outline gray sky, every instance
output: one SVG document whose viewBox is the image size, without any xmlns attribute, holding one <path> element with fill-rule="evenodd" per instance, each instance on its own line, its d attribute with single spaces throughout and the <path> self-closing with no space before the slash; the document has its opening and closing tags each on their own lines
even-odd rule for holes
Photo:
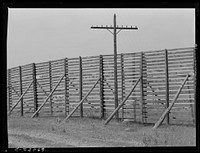
<svg viewBox="0 0 200 153">
<path fill-rule="evenodd" d="M 117 24 L 118 25 L 138 26 L 138 30 L 122 30 L 117 36 L 117 53 L 127 53 L 139 51 L 166 49 L 184 47 L 193 47 L 195 44 L 195 9 L 18 9 L 10 8 L 8 12 L 8 25 L 7 56 L 7 64 L 8 68 L 28 64 L 35 62 L 36 63 L 65 58 L 65 57 L 72 58 L 82 56 L 89 56 L 109 54 L 113 54 L 113 36 L 109 31 L 100 29 L 96 30 L 89 28 L 93 25 L 109 25 L 107 26 L 113 25 L 113 15 L 116 14 Z"/>
</svg>

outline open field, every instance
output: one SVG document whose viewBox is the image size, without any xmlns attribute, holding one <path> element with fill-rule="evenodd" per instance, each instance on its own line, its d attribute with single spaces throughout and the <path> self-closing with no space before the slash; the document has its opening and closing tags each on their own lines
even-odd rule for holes
<svg viewBox="0 0 200 153">
<path fill-rule="evenodd" d="M 93 118 L 78 118 L 73 117 L 69 119 L 66 123 L 62 124 L 60 123 L 63 117 L 41 117 L 37 118 L 23 117 L 8 117 L 8 138 L 9 148 L 24 147 L 30 148 L 41 147 L 49 148 L 64 147 L 134 147 L 157 146 L 196 146 L 196 128 L 193 126 L 180 126 L 174 125 L 168 126 L 164 125 L 153 131 L 152 129 L 153 125 L 145 125 L 137 123 L 125 122 L 118 122 L 113 120 L 106 126 L 103 125 L 104 120 L 97 119 Z"/>
</svg>

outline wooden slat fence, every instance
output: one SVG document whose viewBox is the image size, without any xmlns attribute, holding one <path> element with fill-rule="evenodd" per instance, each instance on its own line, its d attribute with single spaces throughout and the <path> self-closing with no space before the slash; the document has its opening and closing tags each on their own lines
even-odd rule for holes
<svg viewBox="0 0 200 153">
<path fill-rule="evenodd" d="M 52 90 L 57 84 L 61 76 L 65 75 L 54 92 L 38 113 L 39 116 L 45 115 L 56 116 L 62 115 L 67 116 L 88 92 L 99 77 L 100 80 L 91 93 L 74 113 L 73 116 L 82 116 L 106 118 L 115 110 L 114 95 L 114 59 L 113 55 L 101 55 L 99 56 L 72 58 L 68 58 L 40 63 L 26 65 L 12 68 L 7 71 L 7 106 L 8 111 L 13 107 L 30 83 L 34 80 L 33 85 L 22 98 L 21 101 L 13 111 L 12 114 L 19 115 L 33 114 L 43 103 Z M 122 107 L 118 110 L 119 118 L 126 119 L 130 119 L 137 122 L 148 123 L 155 123 L 172 101 L 174 96 L 186 75 L 190 73 L 195 74 L 195 48 L 183 48 L 163 50 L 137 52 L 133 53 L 117 54 L 118 86 L 118 94 L 119 104 L 123 101 L 139 77 L 141 77 L 140 83 L 136 87 Z M 190 76 L 182 90 L 179 97 L 171 111 L 166 117 L 165 123 L 184 123 L 191 124 L 195 119 L 195 85 L 194 77 Z"/>
</svg>

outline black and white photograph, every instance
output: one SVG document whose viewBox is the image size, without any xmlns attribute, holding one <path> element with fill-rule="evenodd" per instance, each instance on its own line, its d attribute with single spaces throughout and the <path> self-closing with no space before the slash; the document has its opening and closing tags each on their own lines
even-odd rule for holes
<svg viewBox="0 0 200 153">
<path fill-rule="evenodd" d="M 195 8 L 65 8 L 32 8 L 8 7 L 7 14 L 7 27 L 6 52 L 7 56 L 6 79 L 6 100 L 8 143 L 8 148 L 39 148 L 45 150 L 45 148 L 125 148 L 164 147 L 196 147 L 196 97 L 196 52 L 198 47 L 195 38 L 196 34 L 195 17 Z"/>
</svg>

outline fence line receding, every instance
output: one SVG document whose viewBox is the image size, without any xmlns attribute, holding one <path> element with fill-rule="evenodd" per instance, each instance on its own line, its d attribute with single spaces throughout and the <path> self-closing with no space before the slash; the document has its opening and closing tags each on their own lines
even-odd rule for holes
<svg viewBox="0 0 200 153">
<path fill-rule="evenodd" d="M 62 115 L 66 117 L 71 113 L 84 97 L 84 100 L 73 114 L 73 116 L 107 118 L 112 114 L 116 107 L 114 101 L 115 97 L 114 84 L 114 59 L 113 55 L 102 55 L 98 56 L 73 58 L 68 58 L 40 63 L 33 63 L 8 69 L 7 74 L 7 107 L 9 114 L 21 115 L 44 116 L 58 116 Z M 140 77 L 140 82 L 134 89 L 124 103 L 116 112 L 120 119 L 129 119 L 137 122 L 148 123 L 156 123 L 165 110 L 171 105 L 176 94 L 186 75 L 193 73 L 193 77 L 190 75 L 173 107 L 165 116 L 165 123 L 184 123 L 189 124 L 194 123 L 196 110 L 195 105 L 196 85 L 195 78 L 196 70 L 195 66 L 196 60 L 195 54 L 196 48 L 183 48 L 163 50 L 117 54 L 117 61 L 118 85 L 118 104 L 122 103 Z M 95 83 L 98 78 L 99 80 L 95 87 L 89 96 L 85 97 Z M 30 81 L 32 86 L 30 88 Z"/>
</svg>

